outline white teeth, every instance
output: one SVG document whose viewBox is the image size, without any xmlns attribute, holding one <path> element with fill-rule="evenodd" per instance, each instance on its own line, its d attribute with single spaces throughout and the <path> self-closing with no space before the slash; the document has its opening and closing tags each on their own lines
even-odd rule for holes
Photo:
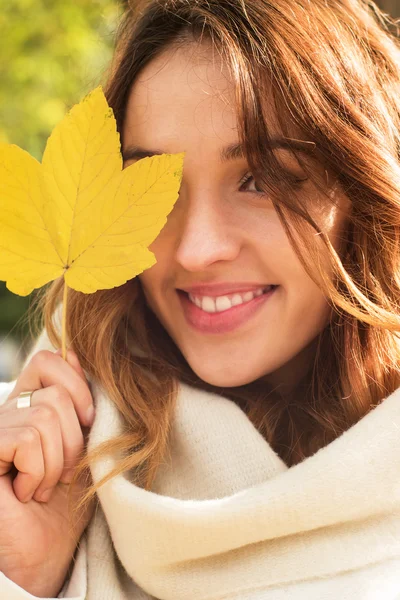
<svg viewBox="0 0 400 600">
<path fill-rule="evenodd" d="M 243 303 L 242 296 L 241 298 L 240 294 L 236 294 L 231 298 L 231 302 L 232 306 L 235 306 L 239 304 Z"/>
<path fill-rule="evenodd" d="M 230 296 L 208 297 L 210 296 L 195 296 L 189 293 L 189 299 L 200 308 L 204 311 L 210 313 L 221 312 L 230 309 L 230 308 L 250 301 L 256 297 L 258 297 L 264 293 L 262 292 L 268 291 L 273 286 L 268 286 L 265 288 L 260 288 L 254 291 L 250 291 L 242 294 L 237 293 Z"/>
<path fill-rule="evenodd" d="M 227 296 L 220 296 L 222 297 L 217 297 L 215 302 L 217 311 L 223 311 L 228 309 L 232 307 L 232 303 L 231 302 Z"/>
<path fill-rule="evenodd" d="M 250 291 L 248 292 L 246 292 L 243 296 L 243 300 L 246 302 L 252 300 L 255 296 L 254 292 Z"/>
<path fill-rule="evenodd" d="M 205 312 L 212 313 L 216 312 L 216 308 L 215 301 L 210 297 L 204 296 L 202 299 L 202 308 Z"/>
</svg>

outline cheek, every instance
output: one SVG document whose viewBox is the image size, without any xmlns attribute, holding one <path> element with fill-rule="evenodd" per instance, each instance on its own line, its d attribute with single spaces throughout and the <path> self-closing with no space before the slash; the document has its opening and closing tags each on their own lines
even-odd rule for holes
<svg viewBox="0 0 400 600">
<path fill-rule="evenodd" d="M 143 292 L 147 306 L 151 308 L 155 313 L 155 306 L 153 298 L 154 298 L 153 285 L 153 279 L 151 274 L 148 273 L 152 269 L 148 269 L 145 273 L 138 276 Z"/>
<path fill-rule="evenodd" d="M 281 307 L 282 329 L 286 325 L 295 335 L 296 331 L 306 338 L 322 330 L 329 320 L 331 308 L 323 292 L 308 274 L 303 266 L 301 261 L 291 244 L 277 216 L 264 231 L 266 235 L 259 235 L 259 255 L 264 265 L 264 270 L 270 272 L 272 282 L 281 286 Z"/>
<path fill-rule="evenodd" d="M 323 293 L 313 281 L 307 275 L 302 278 L 297 280 L 298 285 L 293 285 L 288 294 L 288 307 L 297 327 L 300 330 L 307 330 L 313 328 L 317 332 L 324 327 L 329 319 L 331 309 L 327 299 Z"/>
<path fill-rule="evenodd" d="M 161 294 L 161 290 L 159 289 L 159 285 L 162 280 L 162 272 L 161 266 L 158 261 L 157 263 L 140 275 L 138 276 L 140 281 L 147 304 L 154 310 L 157 304 L 157 299 Z"/>
<path fill-rule="evenodd" d="M 157 262 L 151 267 L 138 276 L 148 305 L 156 315 L 160 317 L 160 312 L 159 307 L 161 307 L 167 296 L 173 286 L 173 243 L 170 243 L 162 231 L 157 239 L 149 246 L 150 251 L 154 253 Z"/>
</svg>

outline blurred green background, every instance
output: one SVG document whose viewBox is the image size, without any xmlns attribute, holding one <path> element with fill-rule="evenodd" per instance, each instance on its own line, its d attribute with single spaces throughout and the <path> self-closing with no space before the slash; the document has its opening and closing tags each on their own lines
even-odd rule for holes
<svg viewBox="0 0 400 600">
<path fill-rule="evenodd" d="M 15 143 L 40 160 L 48 137 L 56 123 L 60 121 L 67 110 L 98 84 L 103 82 L 111 59 L 116 30 L 123 7 L 123 0 L 0 0 L 0 142 Z M 0 282 L 0 380 L 7 380 L 17 374 L 30 342 L 25 315 L 34 294 L 25 298 L 9 293 L 4 282 Z M 400 0 L 382 0 L 379 4 L 394 17 L 400 16 Z"/>
<path fill-rule="evenodd" d="M 123 3 L 116 0 L 0 0 L 0 142 L 16 144 L 40 160 L 48 137 L 55 125 L 63 118 L 64 114 L 86 94 L 100 83 L 104 82 L 112 54 L 116 30 L 123 8 Z M 8 379 L 16 374 L 30 343 L 28 326 L 24 317 L 35 292 L 27 297 L 16 296 L 7 290 L 4 282 L 0 282 L 0 381 Z"/>
</svg>

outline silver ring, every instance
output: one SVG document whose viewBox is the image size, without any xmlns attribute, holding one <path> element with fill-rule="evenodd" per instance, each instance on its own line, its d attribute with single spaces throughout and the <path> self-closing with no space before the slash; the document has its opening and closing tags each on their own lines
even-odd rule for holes
<svg viewBox="0 0 400 600">
<path fill-rule="evenodd" d="M 22 392 L 17 398 L 16 408 L 27 408 L 31 407 L 31 399 L 32 395 L 35 390 L 32 391 L 24 392 Z"/>
</svg>

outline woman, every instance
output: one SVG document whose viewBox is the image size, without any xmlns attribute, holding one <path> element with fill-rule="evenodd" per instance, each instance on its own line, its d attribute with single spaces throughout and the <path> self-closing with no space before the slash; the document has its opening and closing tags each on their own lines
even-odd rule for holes
<svg viewBox="0 0 400 600">
<path fill-rule="evenodd" d="M 68 313 L 70 349 L 65 362 L 60 355 L 59 317 L 62 282 L 55 282 L 43 299 L 45 327 L 16 381 L 4 385 L 0 418 L 0 598 L 58 597 L 117 600 L 160 598 L 167 600 L 390 599 L 400 598 L 400 463 L 399 236 L 400 218 L 399 117 L 400 51 L 388 20 L 372 2 L 357 0 L 147 0 L 126 11 L 107 94 L 120 128 L 125 165 L 152 154 L 186 152 L 180 196 L 162 231 L 151 247 L 158 263 L 121 287 L 88 295 L 71 292 Z M 70 529 L 69 498 L 82 509 Z M 90 428 L 87 453 L 80 455 Z"/>
</svg>

